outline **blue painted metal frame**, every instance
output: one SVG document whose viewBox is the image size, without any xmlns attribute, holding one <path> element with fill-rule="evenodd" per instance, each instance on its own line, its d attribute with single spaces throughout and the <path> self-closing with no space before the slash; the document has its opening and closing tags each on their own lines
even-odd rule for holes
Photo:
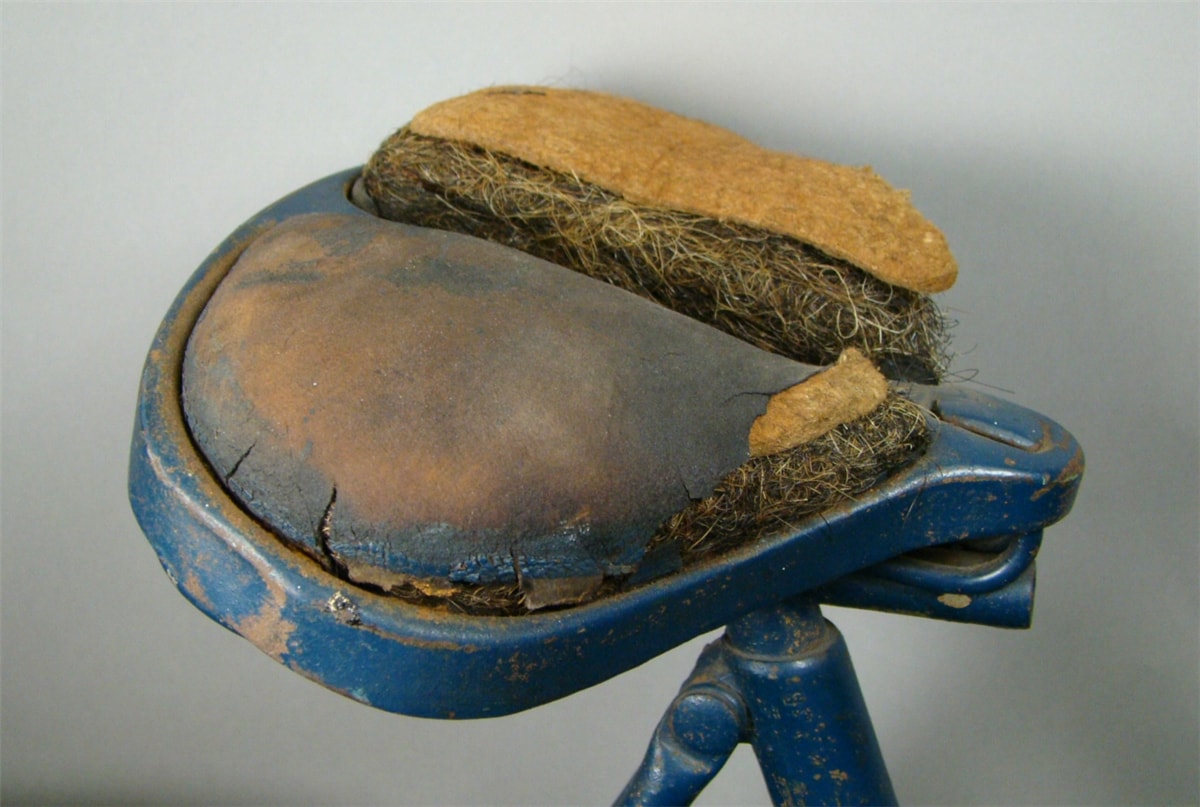
<svg viewBox="0 0 1200 807">
<path fill-rule="evenodd" d="M 823 618 L 816 602 L 804 596 L 742 617 L 730 625 L 724 636 L 704 649 L 696 667 L 658 725 L 642 763 L 616 801 L 617 805 L 673 805 L 690 803 L 712 779 L 740 741 L 752 745 L 774 804 L 893 805 L 897 800 L 841 633 Z"/>
<path fill-rule="evenodd" d="M 810 590 L 819 600 L 992 624 L 1027 625 L 1032 601 L 1032 557 L 1044 526 L 1060 519 L 1072 505 L 1083 466 L 1079 445 L 1057 424 L 1020 407 L 960 389 L 913 387 L 912 396 L 928 407 L 935 437 L 927 455 L 856 500 L 795 525 L 794 529 L 630 591 L 567 610 L 504 618 L 462 615 L 411 604 L 353 586 L 325 572 L 314 561 L 288 548 L 232 502 L 187 435 L 180 404 L 180 363 L 189 332 L 213 290 L 248 242 L 287 217 L 316 211 L 368 215 L 348 202 L 348 189 L 360 171 L 354 168 L 311 184 L 262 211 L 225 240 L 187 282 L 156 335 L 142 379 L 130 464 L 130 498 L 139 521 L 171 579 L 193 604 L 288 667 L 350 697 L 388 711 L 428 717 L 467 718 L 509 714 L 562 697 L 618 674 L 693 637 Z M 986 583 L 968 582 L 974 575 L 944 564 L 892 559 L 915 550 L 956 542 L 1007 537 L 1017 542 L 1014 556 L 988 566 Z"/>
</svg>

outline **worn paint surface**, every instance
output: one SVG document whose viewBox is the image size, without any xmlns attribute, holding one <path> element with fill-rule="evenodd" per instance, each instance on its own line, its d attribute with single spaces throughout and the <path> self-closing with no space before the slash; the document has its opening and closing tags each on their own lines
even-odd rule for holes
<svg viewBox="0 0 1200 807">
<path fill-rule="evenodd" d="M 694 670 L 658 725 L 642 764 L 615 803 L 622 805 L 662 805 L 690 803 L 722 766 L 739 741 L 752 745 L 775 805 L 827 804 L 894 805 L 895 797 L 843 638 L 811 601 L 801 599 L 756 612 L 732 623 L 723 638 L 705 648 Z"/>
</svg>

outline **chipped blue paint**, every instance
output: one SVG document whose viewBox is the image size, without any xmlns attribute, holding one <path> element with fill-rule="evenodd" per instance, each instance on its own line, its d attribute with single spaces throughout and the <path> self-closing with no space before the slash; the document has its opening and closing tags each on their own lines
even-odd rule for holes
<svg viewBox="0 0 1200 807">
<path fill-rule="evenodd" d="M 237 507 L 191 443 L 180 412 L 179 371 L 183 343 L 211 291 L 244 246 L 279 221 L 308 212 L 364 214 L 347 201 L 347 187 L 359 173 L 355 168 L 314 183 L 262 211 L 231 235 L 195 272 L 168 313 L 153 343 L 142 378 L 130 465 L 130 498 L 140 523 L 169 576 L 193 604 L 288 667 L 354 699 L 393 712 L 447 719 L 502 715 L 548 702 L 612 677 L 702 633 L 822 585 L 830 600 L 993 624 L 1021 624 L 1032 608 L 1032 568 L 1028 566 L 995 590 L 966 594 L 929 588 L 864 571 L 912 550 L 967 540 L 1032 535 L 1063 516 L 1072 504 L 1082 470 L 1082 455 L 1072 437 L 1052 421 L 1001 400 L 957 389 L 914 387 L 912 396 L 930 408 L 935 437 L 926 455 L 855 501 L 797 524 L 790 533 L 753 542 L 716 559 L 621 594 L 570 609 L 510 618 L 469 616 L 430 609 L 357 588 L 325 572 L 315 561 L 290 549 Z"/>
</svg>

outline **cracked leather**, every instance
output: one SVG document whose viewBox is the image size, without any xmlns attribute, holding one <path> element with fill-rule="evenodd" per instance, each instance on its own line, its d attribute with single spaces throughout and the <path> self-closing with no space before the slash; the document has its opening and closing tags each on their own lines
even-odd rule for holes
<svg viewBox="0 0 1200 807">
<path fill-rule="evenodd" d="M 212 466 L 243 506 L 287 541 L 359 581 L 386 585 L 397 578 L 489 582 L 515 579 L 577 579 L 633 572 L 657 526 L 749 458 L 747 434 L 771 395 L 801 381 L 818 370 L 772 354 L 614 287 L 502 246 L 463 236 L 359 216 L 316 214 L 289 219 L 252 243 L 220 284 L 191 335 L 183 371 L 184 408 L 194 438 Z"/>
</svg>

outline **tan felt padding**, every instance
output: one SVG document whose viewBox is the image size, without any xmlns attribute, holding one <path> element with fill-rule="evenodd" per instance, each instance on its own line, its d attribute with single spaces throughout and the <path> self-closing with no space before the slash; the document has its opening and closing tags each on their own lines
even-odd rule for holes
<svg viewBox="0 0 1200 807">
<path fill-rule="evenodd" d="M 884 377 L 863 354 L 852 348 L 846 350 L 835 364 L 819 373 L 770 397 L 765 412 L 753 422 L 749 436 L 751 456 L 766 456 L 805 444 L 827 433 L 837 426 L 867 415 L 882 404 L 888 393 L 888 383 Z"/>
<path fill-rule="evenodd" d="M 868 167 L 848 167 L 768 150 L 722 128 L 623 98 L 596 92 L 533 87 L 490 88 L 439 103 L 418 114 L 408 126 L 415 134 L 473 144 L 560 172 L 571 173 L 633 201 L 751 225 L 790 236 L 850 262 L 885 282 L 925 294 L 951 287 L 958 271 L 943 234 L 914 208 L 907 192 L 894 189 Z"/>
</svg>

